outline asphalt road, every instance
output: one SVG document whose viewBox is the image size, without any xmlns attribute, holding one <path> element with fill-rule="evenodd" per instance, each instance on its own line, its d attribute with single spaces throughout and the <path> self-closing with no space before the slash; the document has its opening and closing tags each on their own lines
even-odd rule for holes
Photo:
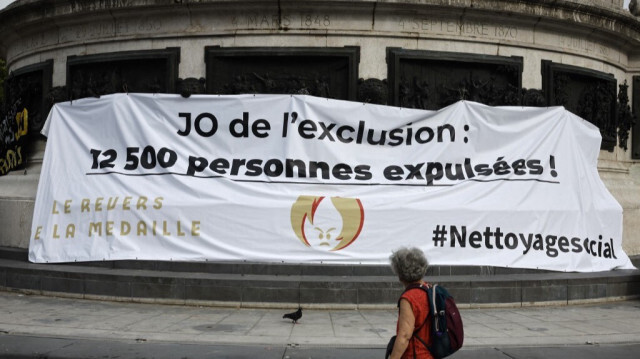
<svg viewBox="0 0 640 359">
<path fill-rule="evenodd" d="M 329 347 L 321 346 L 215 345 L 157 342 L 157 343 L 134 339 L 127 341 L 58 338 L 50 337 L 40 337 L 0 334 L 0 358 L 18 359 L 23 358 L 52 359 L 116 359 L 169 359 L 232 358 L 293 359 L 329 359 L 384 358 L 384 349 L 380 348 Z M 455 359 L 539 359 L 637 359 L 640 355 L 640 344 L 593 345 L 586 344 L 581 346 L 513 347 L 480 348 L 476 347 L 464 348 L 449 358 Z"/>
</svg>

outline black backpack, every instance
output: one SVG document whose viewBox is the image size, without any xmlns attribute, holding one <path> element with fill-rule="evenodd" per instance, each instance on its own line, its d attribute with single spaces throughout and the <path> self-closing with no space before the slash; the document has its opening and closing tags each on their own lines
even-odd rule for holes
<svg viewBox="0 0 640 359">
<path fill-rule="evenodd" d="M 417 285 L 409 286 L 405 291 L 416 289 L 422 289 L 427 293 L 429 312 L 425 322 L 414 332 L 413 336 L 421 342 L 429 351 L 435 359 L 444 358 L 452 354 L 462 347 L 464 338 L 462 318 L 456 305 L 454 299 L 445 288 L 436 284 L 430 287 L 422 285 Z M 418 330 L 428 321 L 431 326 L 431 345 L 417 335 Z M 391 348 L 387 348 L 387 353 L 394 345 L 390 342 Z"/>
</svg>

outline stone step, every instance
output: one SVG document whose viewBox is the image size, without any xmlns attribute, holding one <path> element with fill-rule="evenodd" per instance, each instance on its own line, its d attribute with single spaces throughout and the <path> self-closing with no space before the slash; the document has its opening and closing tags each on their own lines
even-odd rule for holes
<svg viewBox="0 0 640 359">
<path fill-rule="evenodd" d="M 28 293 L 94 299 L 193 305 L 218 305 L 242 307 L 291 307 L 299 304 L 305 307 L 347 308 L 394 307 L 402 287 L 387 266 L 305 265 L 247 263 L 192 263 L 149 261 L 115 261 L 63 264 L 36 264 L 28 262 L 26 250 L 0 248 L 0 288 Z M 442 266 L 430 270 L 449 273 L 427 274 L 427 280 L 447 287 L 461 307 L 496 306 L 514 306 L 548 304 L 569 304 L 634 298 L 640 296 L 640 270 L 628 270 L 590 273 L 571 273 L 515 270 L 502 272 L 495 268 L 475 268 L 476 274 L 450 274 L 454 267 Z"/>
<path fill-rule="evenodd" d="M 317 275 L 340 276 L 394 276 L 389 265 L 357 265 L 270 263 L 242 262 L 194 262 L 122 260 L 118 261 L 102 261 L 70 263 L 64 265 L 76 265 L 88 267 L 96 267 L 112 269 L 138 269 L 160 271 L 179 272 L 224 273 L 229 274 L 252 275 Z M 515 268 L 507 268 L 484 266 L 430 266 L 427 272 L 427 276 L 491 275 L 544 273 L 550 271 Z M 0 247 L 0 258 L 28 261 L 28 254 L 26 250 Z"/>
</svg>

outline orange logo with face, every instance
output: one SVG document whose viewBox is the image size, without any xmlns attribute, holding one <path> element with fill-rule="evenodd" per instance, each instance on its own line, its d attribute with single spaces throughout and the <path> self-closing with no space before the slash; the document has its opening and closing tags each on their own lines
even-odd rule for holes
<svg viewBox="0 0 640 359">
<path fill-rule="evenodd" d="M 326 251 L 338 251 L 348 246 L 356 240 L 362 230 L 364 222 L 364 209 L 359 199 L 353 198 L 332 197 L 328 198 L 321 196 L 309 196 L 301 195 L 291 207 L 291 222 L 293 230 L 300 241 L 307 246 Z"/>
</svg>

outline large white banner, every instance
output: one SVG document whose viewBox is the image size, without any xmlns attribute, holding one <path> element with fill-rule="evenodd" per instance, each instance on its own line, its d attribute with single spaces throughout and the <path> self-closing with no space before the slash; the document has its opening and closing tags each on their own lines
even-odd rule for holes
<svg viewBox="0 0 640 359">
<path fill-rule="evenodd" d="M 401 246 L 420 246 L 434 265 L 484 265 L 574 271 L 597 271 L 633 267 L 622 247 L 622 209 L 600 180 L 596 167 L 601 138 L 597 128 L 562 108 L 491 107 L 463 101 L 436 112 L 399 108 L 303 96 L 273 95 L 222 96 L 193 96 L 187 99 L 176 95 L 120 94 L 59 104 L 53 107 L 43 131 L 48 139 L 34 213 L 29 255 L 32 262 L 57 262 L 130 259 L 145 260 L 387 264 L 391 251 Z"/>
</svg>

